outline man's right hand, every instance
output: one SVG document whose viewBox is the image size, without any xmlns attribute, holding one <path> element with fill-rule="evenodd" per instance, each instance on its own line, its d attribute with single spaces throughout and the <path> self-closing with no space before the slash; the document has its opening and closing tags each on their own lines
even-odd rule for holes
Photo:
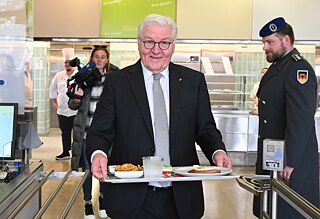
<svg viewBox="0 0 320 219">
<path fill-rule="evenodd" d="M 92 160 L 91 171 L 95 178 L 96 178 L 101 181 L 102 181 L 106 178 L 107 174 L 107 166 L 108 160 L 103 154 L 99 153 L 95 154 Z"/>
</svg>

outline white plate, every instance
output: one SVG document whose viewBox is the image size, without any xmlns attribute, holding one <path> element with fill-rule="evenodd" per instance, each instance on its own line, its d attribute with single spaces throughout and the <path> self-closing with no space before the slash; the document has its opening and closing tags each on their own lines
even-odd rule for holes
<svg viewBox="0 0 320 219">
<path fill-rule="evenodd" d="M 114 173 L 116 177 L 125 179 L 132 178 L 138 178 L 142 176 L 143 175 L 143 171 L 115 171 Z"/>
<path fill-rule="evenodd" d="M 173 168 L 173 172 L 180 175 L 185 176 L 213 176 L 226 175 L 232 172 L 232 169 L 221 167 L 215 167 L 212 169 L 221 170 L 221 172 L 219 173 L 188 173 L 188 171 L 195 169 L 191 166 L 188 167 L 179 167 Z"/>
</svg>

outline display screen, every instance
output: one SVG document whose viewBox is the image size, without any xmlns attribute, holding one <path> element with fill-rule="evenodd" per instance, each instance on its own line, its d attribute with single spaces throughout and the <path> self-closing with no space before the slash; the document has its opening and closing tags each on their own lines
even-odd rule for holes
<svg viewBox="0 0 320 219">
<path fill-rule="evenodd" d="M 0 103 L 0 159 L 9 160 L 11 160 L 15 158 L 15 153 L 16 133 L 17 122 L 18 108 L 18 104 L 16 103 Z"/>
</svg>

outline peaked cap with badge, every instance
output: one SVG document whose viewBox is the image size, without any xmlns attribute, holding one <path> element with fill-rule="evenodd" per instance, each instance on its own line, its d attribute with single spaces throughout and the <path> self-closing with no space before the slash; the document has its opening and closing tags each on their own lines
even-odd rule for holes
<svg viewBox="0 0 320 219">
<path fill-rule="evenodd" d="M 277 32 L 287 24 L 284 18 L 283 17 L 279 17 L 272 20 L 263 26 L 260 31 L 259 34 L 260 37 L 264 37 L 268 36 Z"/>
</svg>

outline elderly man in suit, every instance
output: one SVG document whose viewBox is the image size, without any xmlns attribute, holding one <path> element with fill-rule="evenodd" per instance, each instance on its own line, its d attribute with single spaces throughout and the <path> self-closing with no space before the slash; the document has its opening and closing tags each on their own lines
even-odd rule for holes
<svg viewBox="0 0 320 219">
<path fill-rule="evenodd" d="M 107 165 L 129 163 L 142 164 L 142 157 L 162 154 L 165 158 L 165 162 L 173 166 L 187 166 L 199 164 L 195 144 L 199 145 L 211 164 L 231 168 L 232 163 L 226 152 L 225 146 L 222 140 L 221 134 L 217 128 L 211 111 L 209 98 L 204 74 L 170 62 L 174 50 L 177 31 L 176 25 L 170 18 L 155 14 L 151 14 L 144 18 L 138 29 L 138 48 L 141 59 L 134 64 L 123 69 L 118 72 L 111 73 L 107 76 L 105 87 L 95 113 L 93 121 L 87 137 L 88 153 L 88 158 L 92 160 L 92 172 L 95 177 L 102 180 L 107 171 Z M 118 184 L 107 184 L 105 194 L 105 206 L 108 214 L 112 219 L 123 218 L 167 218 L 174 219 L 178 218 L 189 219 L 201 218 L 204 212 L 204 200 L 201 180 L 190 182 L 169 182 L 165 185 L 158 182 Z M 153 94 L 154 75 L 160 75 L 160 82 L 164 98 L 166 118 L 168 148 L 164 149 L 166 142 L 158 146 L 156 124 L 158 108 L 153 106 L 158 104 Z M 167 138 L 161 136 L 161 140 Z M 107 154 L 111 148 L 111 154 Z"/>
</svg>

